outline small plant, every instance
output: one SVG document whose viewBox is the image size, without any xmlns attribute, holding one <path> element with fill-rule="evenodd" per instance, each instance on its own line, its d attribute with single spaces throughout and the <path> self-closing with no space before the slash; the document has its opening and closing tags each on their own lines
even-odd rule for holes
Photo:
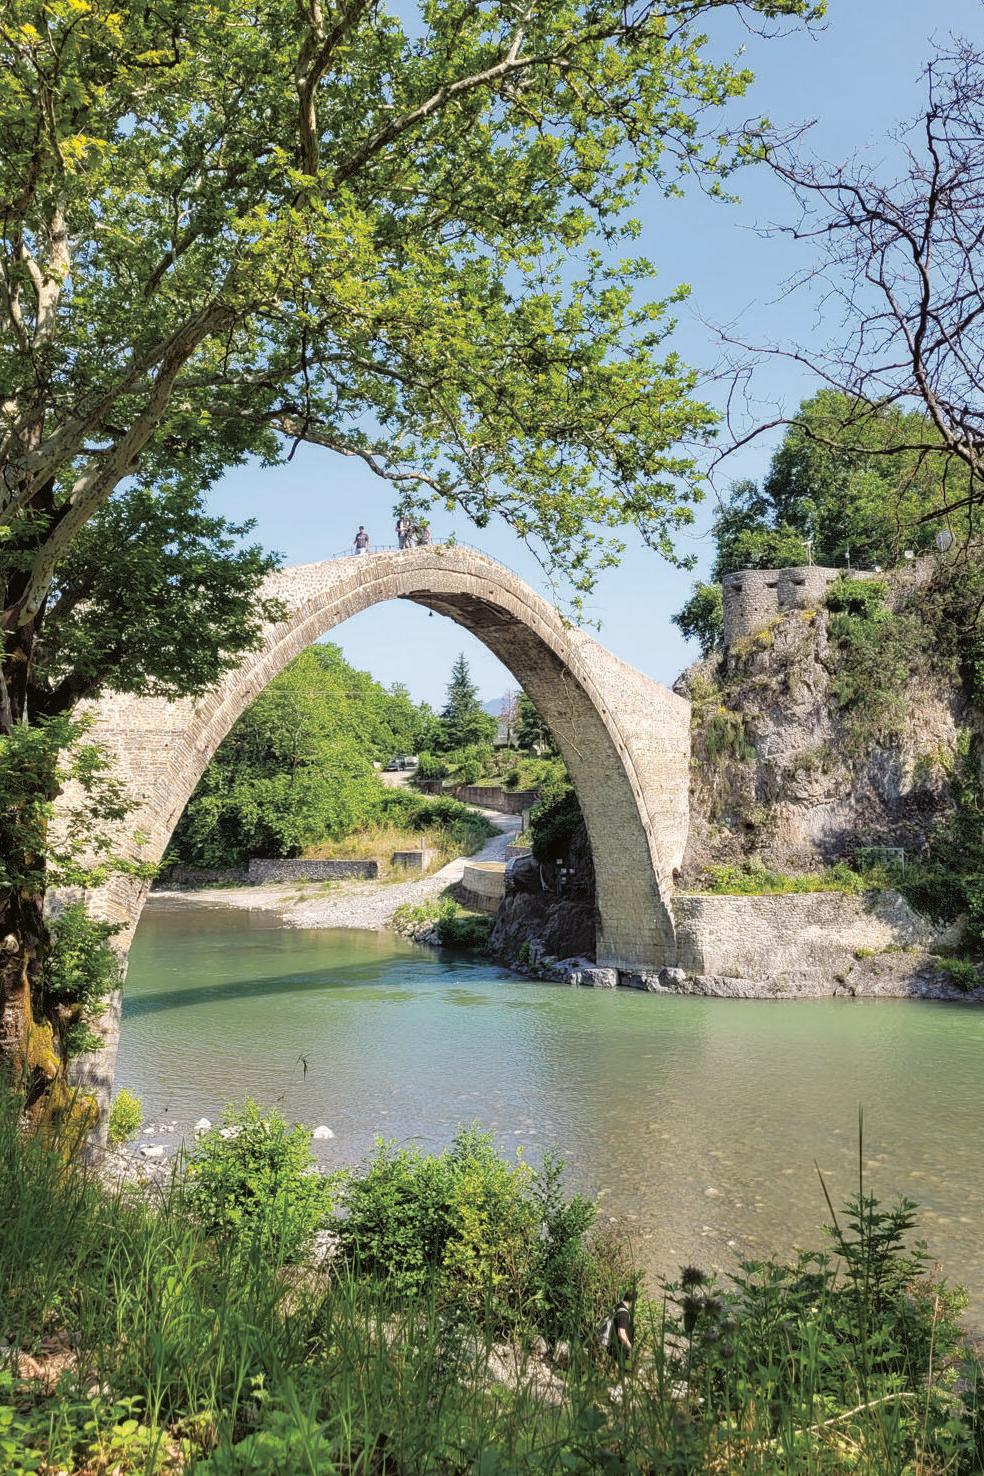
<svg viewBox="0 0 984 1476">
<path fill-rule="evenodd" d="M 754 859 L 743 863 L 711 866 L 706 873 L 703 891 L 710 894 L 760 895 L 835 892 L 857 895 L 874 888 L 875 884 L 871 876 L 861 874 L 842 862 L 816 872 L 787 874 L 773 870 Z"/>
<path fill-rule="evenodd" d="M 981 983 L 981 974 L 977 964 L 971 959 L 965 956 L 950 955 L 938 957 L 937 962 L 939 968 L 946 973 L 953 985 L 965 993 L 974 991 Z"/>
<path fill-rule="evenodd" d="M 118 1147 L 131 1140 L 141 1128 L 144 1119 L 142 1103 L 139 1097 L 122 1087 L 113 1100 L 109 1117 L 107 1139 L 110 1148 Z"/>
</svg>

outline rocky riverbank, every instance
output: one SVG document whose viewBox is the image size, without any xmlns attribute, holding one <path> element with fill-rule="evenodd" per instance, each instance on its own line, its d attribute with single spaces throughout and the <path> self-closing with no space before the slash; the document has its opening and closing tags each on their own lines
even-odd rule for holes
<svg viewBox="0 0 984 1476">
<path fill-rule="evenodd" d="M 957 978 L 947 960 L 924 950 L 890 951 L 855 959 L 847 969 L 838 973 L 810 972 L 759 979 L 714 975 L 691 974 L 680 968 L 664 968 L 650 972 L 633 972 L 598 966 L 592 958 L 584 956 L 561 958 L 550 955 L 536 939 L 510 965 L 532 978 L 602 989 L 629 988 L 655 994 L 753 1000 L 804 1000 L 824 998 L 887 999 L 915 999 L 984 1004 L 984 980 L 978 970 L 976 985 L 969 973 Z"/>
</svg>

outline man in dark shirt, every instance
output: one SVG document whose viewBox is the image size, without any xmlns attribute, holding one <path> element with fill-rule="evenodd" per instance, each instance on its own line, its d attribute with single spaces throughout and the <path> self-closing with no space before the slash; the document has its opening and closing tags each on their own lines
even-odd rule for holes
<svg viewBox="0 0 984 1476">
<path fill-rule="evenodd" d="M 634 1335 L 634 1306 L 636 1295 L 635 1288 L 629 1288 L 624 1293 L 614 1312 L 610 1343 L 610 1351 L 621 1367 L 625 1367 L 633 1351 Z"/>
</svg>

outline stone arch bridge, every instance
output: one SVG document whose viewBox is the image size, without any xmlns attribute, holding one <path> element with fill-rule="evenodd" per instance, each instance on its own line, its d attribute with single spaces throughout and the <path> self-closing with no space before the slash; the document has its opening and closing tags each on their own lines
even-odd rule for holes
<svg viewBox="0 0 984 1476">
<path fill-rule="evenodd" d="M 341 558 L 288 568 L 270 576 L 263 591 L 284 603 L 286 618 L 266 629 L 262 645 L 202 698 L 175 700 L 109 695 L 93 706 L 93 739 L 106 746 L 137 804 L 117 836 L 115 850 L 126 858 L 157 864 L 198 781 L 224 737 L 251 702 L 296 655 L 348 617 L 385 600 L 406 599 L 449 617 L 473 633 L 503 662 L 537 706 L 552 731 L 578 793 L 594 855 L 598 917 L 598 963 L 629 971 L 651 970 L 676 961 L 671 897 L 674 871 L 681 864 L 688 833 L 689 704 L 613 656 L 585 632 L 571 626 L 513 572 L 476 551 L 455 544 L 435 546 Z M 124 926 L 120 939 L 125 949 L 144 903 L 147 883 L 116 875 L 92 899 L 92 911 Z"/>
</svg>

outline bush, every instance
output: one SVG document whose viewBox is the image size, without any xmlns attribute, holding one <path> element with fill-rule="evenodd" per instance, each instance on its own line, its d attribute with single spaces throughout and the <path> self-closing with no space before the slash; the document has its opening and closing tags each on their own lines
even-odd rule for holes
<svg viewBox="0 0 984 1476">
<path fill-rule="evenodd" d="M 532 852 L 537 861 L 550 864 L 566 854 L 584 821 L 576 793 L 566 774 L 543 784 L 539 800 L 530 812 L 529 829 Z"/>
<path fill-rule="evenodd" d="M 331 1213 L 335 1181 L 320 1174 L 311 1150 L 312 1132 L 301 1124 L 290 1126 L 277 1112 L 268 1112 L 248 1098 L 242 1105 L 225 1108 L 221 1126 L 203 1134 L 187 1163 L 186 1192 L 191 1213 L 207 1235 L 246 1245 L 260 1243 L 266 1251 L 273 1247 L 283 1261 L 293 1260 L 303 1253 Z"/>
<path fill-rule="evenodd" d="M 144 1119 L 142 1103 L 139 1097 L 122 1087 L 113 1100 L 109 1116 L 107 1140 L 110 1147 L 116 1147 L 131 1140 L 141 1128 Z"/>
<path fill-rule="evenodd" d="M 570 1334 L 593 1309 L 592 1291 L 595 1262 L 584 1240 L 594 1218 L 594 1208 L 578 1196 L 566 1200 L 560 1189 L 560 1165 L 548 1162 L 539 1173 L 520 1158 L 509 1164 L 494 1149 L 491 1133 L 459 1128 L 451 1147 L 436 1157 L 379 1141 L 365 1174 L 350 1179 L 343 1194 L 345 1216 L 337 1223 L 343 1251 L 356 1274 L 380 1279 L 399 1295 L 418 1296 L 429 1286 L 445 1305 L 493 1323 L 498 1331 L 522 1325 L 536 1326 L 549 1335 Z"/>
<path fill-rule="evenodd" d="M 684 605 L 671 619 L 687 640 L 696 640 L 699 644 L 702 657 L 706 657 L 722 643 L 724 626 L 723 605 L 723 593 L 720 584 L 699 583 L 695 585 L 691 595 Z"/>
<path fill-rule="evenodd" d="M 397 908 L 392 919 L 392 925 L 398 933 L 413 938 L 435 929 L 442 945 L 478 951 L 487 951 L 493 920 L 491 916 L 468 911 L 449 894 L 436 898 L 430 898 L 419 904 L 406 903 Z"/>
<path fill-rule="evenodd" d="M 92 1027 L 104 1010 L 107 997 L 120 982 L 120 965 L 108 940 L 120 931 L 120 926 L 92 919 L 82 902 L 70 904 L 52 923 L 50 929 L 51 947 L 47 968 L 47 989 L 60 1008 L 62 1048 L 66 1056 L 74 1056 L 99 1047 L 103 1041 Z"/>
<path fill-rule="evenodd" d="M 975 962 L 967 957 L 955 956 L 941 956 L 938 960 L 939 967 L 947 974 L 954 986 L 965 992 L 970 992 L 978 988 L 982 981 L 981 974 Z"/>
<path fill-rule="evenodd" d="M 415 779 L 427 781 L 440 781 L 446 778 L 450 771 L 446 756 L 442 755 L 435 755 L 429 752 L 421 752 L 418 757 L 418 763 L 414 775 Z"/>
</svg>

